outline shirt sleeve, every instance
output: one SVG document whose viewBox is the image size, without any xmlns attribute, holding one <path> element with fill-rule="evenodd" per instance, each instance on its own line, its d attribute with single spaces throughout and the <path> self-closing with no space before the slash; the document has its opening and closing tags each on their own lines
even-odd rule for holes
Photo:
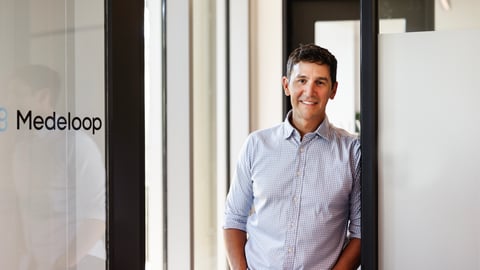
<svg viewBox="0 0 480 270">
<path fill-rule="evenodd" d="M 231 228 L 239 229 L 245 231 L 248 218 L 253 202 L 253 193 L 251 175 L 251 161 L 253 146 L 253 139 L 251 135 L 249 135 L 240 152 L 233 178 L 226 200 L 224 222 L 224 229 Z"/>
<path fill-rule="evenodd" d="M 350 197 L 350 223 L 349 228 L 350 236 L 354 238 L 361 238 L 361 153 L 360 140 L 357 138 L 354 142 L 351 152 L 353 173 L 353 184 L 352 191 Z"/>
</svg>

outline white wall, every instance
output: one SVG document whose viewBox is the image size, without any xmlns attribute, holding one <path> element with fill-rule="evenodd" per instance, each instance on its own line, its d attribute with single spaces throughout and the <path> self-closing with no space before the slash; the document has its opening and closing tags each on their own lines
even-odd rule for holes
<svg viewBox="0 0 480 270">
<path fill-rule="evenodd" d="M 442 1 L 435 1 L 435 30 L 469 29 L 474 29 L 480 27 L 480 21 L 478 17 L 480 13 L 480 1 L 474 0 L 444 0 Z M 441 4 L 441 2 L 446 2 L 450 3 L 450 9 L 448 10 L 444 8 Z"/>
<path fill-rule="evenodd" d="M 282 100 L 284 95 L 281 83 L 282 72 L 283 68 L 282 43 L 282 1 L 272 0 L 263 0 L 261 1 L 250 1 L 250 83 L 250 109 L 251 113 L 250 120 L 250 130 L 254 130 L 269 127 L 283 121 L 282 116 Z"/>
</svg>

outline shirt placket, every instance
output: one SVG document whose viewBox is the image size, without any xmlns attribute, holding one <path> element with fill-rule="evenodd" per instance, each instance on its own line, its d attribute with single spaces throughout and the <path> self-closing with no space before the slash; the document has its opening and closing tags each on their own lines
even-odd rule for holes
<svg viewBox="0 0 480 270">
<path fill-rule="evenodd" d="M 297 152 L 297 164 L 295 164 L 296 170 L 293 183 L 294 187 L 294 191 L 291 197 L 291 204 L 289 218 L 288 227 L 286 231 L 285 244 L 285 256 L 284 265 L 283 269 L 287 270 L 294 269 L 295 263 L 296 244 L 297 240 L 298 228 L 298 223 L 300 215 L 300 209 L 301 197 L 304 175 L 305 167 L 306 143 L 304 140 L 299 146 Z"/>
</svg>

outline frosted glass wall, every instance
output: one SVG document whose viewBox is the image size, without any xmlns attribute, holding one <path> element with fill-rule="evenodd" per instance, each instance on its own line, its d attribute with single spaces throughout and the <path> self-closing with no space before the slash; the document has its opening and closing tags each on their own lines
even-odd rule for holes
<svg viewBox="0 0 480 270">
<path fill-rule="evenodd" d="M 465 30 L 464 31 L 424 32 L 401 34 L 383 34 L 379 36 L 379 228 L 379 269 L 480 269 L 480 178 L 480 140 L 480 87 L 478 83 L 480 56 L 480 30 Z"/>
<path fill-rule="evenodd" d="M 61 0 L 0 0 L 0 207 L 0 269 L 39 270 L 67 269 L 86 270 L 96 270 L 105 269 L 106 251 L 105 247 L 106 193 L 105 169 L 104 68 L 104 1 L 92 0 L 71 1 Z"/>
</svg>

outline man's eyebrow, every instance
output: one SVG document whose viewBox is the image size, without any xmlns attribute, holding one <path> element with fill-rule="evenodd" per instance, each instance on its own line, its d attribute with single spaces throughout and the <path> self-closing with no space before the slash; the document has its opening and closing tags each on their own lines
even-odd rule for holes
<svg viewBox="0 0 480 270">
<path fill-rule="evenodd" d="M 307 75 L 299 74 L 294 78 L 299 79 L 310 78 Z M 315 78 L 313 79 L 315 80 L 328 81 L 328 77 L 317 77 Z"/>
</svg>

